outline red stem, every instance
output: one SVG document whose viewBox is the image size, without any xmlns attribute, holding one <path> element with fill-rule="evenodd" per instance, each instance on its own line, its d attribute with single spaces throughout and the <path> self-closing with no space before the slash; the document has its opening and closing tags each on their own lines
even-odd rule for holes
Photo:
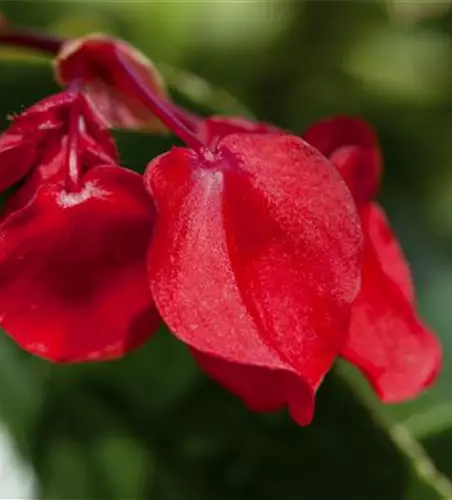
<svg viewBox="0 0 452 500">
<path fill-rule="evenodd" d="M 117 59 L 121 70 L 130 87 L 135 90 L 137 96 L 145 106 L 149 108 L 171 131 L 190 147 L 200 154 L 204 155 L 209 152 L 207 147 L 190 128 L 194 125 L 191 119 L 192 125 L 186 126 L 188 118 L 186 114 L 182 119 L 181 112 L 165 101 L 156 96 L 143 81 L 137 71 L 123 60 L 121 54 L 117 52 Z"/>
<path fill-rule="evenodd" d="M 182 122 L 192 131 L 195 132 L 198 130 L 199 126 L 202 121 L 202 118 L 195 114 L 190 112 L 183 108 L 176 105 L 176 104 L 167 101 L 167 105 L 169 105 L 174 115 Z"/>
<path fill-rule="evenodd" d="M 77 91 L 76 97 L 70 109 L 69 126 L 67 137 L 67 159 L 66 188 L 69 192 L 76 190 L 79 186 L 81 171 L 79 148 L 79 144 L 80 120 L 82 119 L 80 111 L 80 96 Z"/>
<path fill-rule="evenodd" d="M 37 32 L 21 30 L 9 30 L 7 27 L 5 31 L 0 30 L 0 44 L 14 45 L 54 55 L 58 53 L 62 46 L 65 40 L 58 37 L 45 35 Z"/>
</svg>

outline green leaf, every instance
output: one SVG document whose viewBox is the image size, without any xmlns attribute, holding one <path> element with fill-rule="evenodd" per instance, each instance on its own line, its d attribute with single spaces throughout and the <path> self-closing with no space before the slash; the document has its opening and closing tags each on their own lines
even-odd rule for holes
<svg viewBox="0 0 452 500">
<path fill-rule="evenodd" d="M 48 490 L 60 498 L 72 498 L 75 490 L 83 498 L 118 498 L 114 492 L 121 490 L 136 498 L 152 498 L 156 500 L 217 500 L 258 498 L 262 500 L 281 498 L 289 500 L 360 499 L 385 499 L 428 500 L 452 498 L 452 487 L 434 468 L 419 446 L 401 425 L 392 426 L 382 419 L 375 410 L 363 402 L 338 373 L 330 375 L 320 390 L 315 422 L 307 428 L 299 428 L 282 412 L 270 415 L 260 415 L 247 411 L 238 400 L 206 378 L 198 378 L 186 388 L 163 413 L 153 411 L 146 400 L 137 397 L 129 398 L 125 391 L 106 379 L 101 382 L 100 372 L 105 368 L 98 366 L 87 379 L 74 380 L 48 396 L 36 435 L 34 461 L 43 485 L 59 483 Z M 72 441 L 73 447 L 67 450 L 68 469 L 74 472 L 71 481 L 65 468 L 66 482 L 59 481 L 62 459 L 55 460 L 54 450 Z M 128 378 L 127 385 L 133 387 L 153 382 L 153 377 L 143 369 Z M 158 399 L 165 391 L 165 377 L 169 371 L 161 370 L 160 375 L 161 386 L 148 391 L 148 398 Z M 151 343 L 149 363 L 163 355 L 158 346 Z M 85 490 L 73 489 L 78 476 L 85 478 Z M 109 449 L 115 449 L 115 458 L 99 461 Z M 130 461 L 136 461 L 135 473 L 130 472 Z M 94 460 L 96 467 L 85 466 Z M 144 477 L 140 470 L 149 472 Z"/>
<path fill-rule="evenodd" d="M 450 458 L 450 451 L 452 448 L 452 404 L 449 402 L 441 404 L 436 404 L 425 410 L 407 418 L 405 422 L 420 441 L 434 461 L 435 465 L 439 470 L 450 478 L 452 478 L 452 464 Z"/>
<path fill-rule="evenodd" d="M 284 415 L 278 414 L 265 417 L 246 412 L 236 400 L 222 392 L 215 385 L 204 380 L 188 396 L 171 420 L 167 416 L 167 424 L 173 432 L 158 437 L 158 450 L 165 450 L 165 461 L 208 489 L 207 498 L 258 498 L 263 500 L 276 498 L 295 499 L 364 499 L 430 499 L 451 498 L 452 491 L 448 482 L 436 472 L 422 451 L 404 428 L 397 426 L 392 427 L 363 402 L 343 379 L 336 373 L 328 377 L 320 391 L 314 424 L 306 428 L 299 428 Z M 186 494 L 186 499 L 197 498 Z"/>
</svg>

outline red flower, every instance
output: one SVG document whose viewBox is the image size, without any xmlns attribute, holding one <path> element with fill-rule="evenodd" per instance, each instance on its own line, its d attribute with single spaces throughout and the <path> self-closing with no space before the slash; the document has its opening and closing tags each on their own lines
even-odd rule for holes
<svg viewBox="0 0 452 500">
<path fill-rule="evenodd" d="M 437 340 L 418 318 L 415 310 L 413 286 L 409 269 L 398 243 L 380 206 L 372 200 L 378 188 L 381 166 L 381 159 L 375 134 L 369 126 L 361 120 L 345 117 L 338 117 L 318 123 L 306 132 L 305 139 L 330 159 L 349 186 L 359 211 L 364 237 L 364 253 L 361 290 L 353 306 L 348 340 L 342 350 L 342 355 L 360 368 L 372 384 L 382 400 L 389 402 L 396 402 L 415 396 L 433 381 L 439 370 L 441 362 L 441 350 Z"/>
<path fill-rule="evenodd" d="M 92 34 L 79 38 L 70 40 L 64 43 L 55 60 L 56 79 L 63 85 L 69 85 L 75 81 L 81 86 L 85 94 L 96 107 L 109 126 L 132 129 L 145 129 L 153 131 L 161 131 L 166 129 L 161 122 L 142 102 L 139 95 L 135 93 L 125 78 L 121 67 L 123 63 L 131 67 L 139 76 L 142 83 L 157 97 L 161 99 L 167 99 L 165 85 L 162 77 L 151 61 L 142 53 L 125 41 L 99 34 Z"/>
<path fill-rule="evenodd" d="M 283 134 L 231 134 L 219 141 L 214 152 L 197 153 L 190 149 L 177 148 L 153 160 L 146 169 L 145 182 L 155 201 L 158 215 L 148 257 L 148 272 L 155 302 L 162 317 L 174 334 L 189 346 L 204 369 L 215 379 L 241 397 L 248 406 L 256 410 L 273 410 L 287 403 L 294 419 L 305 425 L 312 419 L 314 394 L 344 344 L 348 323 L 350 306 L 357 293 L 359 285 L 361 232 L 353 201 L 344 183 L 323 156 L 301 139 Z"/>
<path fill-rule="evenodd" d="M 3 190 L 22 180 L 22 185 L 9 199 L 0 223 L 0 324 L 12 338 L 26 350 L 51 360 L 65 362 L 115 358 L 144 342 L 157 326 L 157 316 L 147 282 L 145 257 L 153 225 L 154 210 L 139 175 L 118 166 L 115 145 L 82 94 L 68 91 L 43 100 L 16 118 L 11 126 L 0 138 L 0 185 Z"/>
</svg>

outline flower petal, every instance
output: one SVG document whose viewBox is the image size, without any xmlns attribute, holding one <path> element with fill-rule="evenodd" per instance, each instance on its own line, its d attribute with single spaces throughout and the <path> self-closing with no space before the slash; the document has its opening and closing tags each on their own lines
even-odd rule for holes
<svg viewBox="0 0 452 500">
<path fill-rule="evenodd" d="M 32 161 L 36 153 L 37 147 L 37 143 L 33 140 L 25 139 L 22 134 L 16 134 L 4 132 L 0 137 L 0 193 L 10 188 L 24 177 L 32 167 Z"/>
<path fill-rule="evenodd" d="M 310 128 L 304 135 L 305 140 L 315 147 L 334 164 L 347 184 L 358 204 L 371 200 L 379 186 L 382 162 L 377 139 L 373 129 L 363 120 L 346 116 L 338 116 L 319 122 Z"/>
<path fill-rule="evenodd" d="M 145 55 L 124 41 L 113 38 L 100 34 L 92 34 L 66 42 L 57 56 L 55 64 L 56 76 L 59 82 L 64 86 L 74 80 L 82 80 L 84 91 L 106 121 L 110 127 L 117 127 L 131 129 L 149 129 L 155 131 L 166 130 L 162 124 L 141 102 L 134 94 L 127 82 L 123 80 L 121 71 L 119 71 L 118 56 L 127 61 L 138 73 L 154 94 L 163 98 L 167 98 L 164 82 L 159 72 Z"/>
<path fill-rule="evenodd" d="M 72 362 L 115 358 L 142 344 L 156 328 L 158 320 L 147 281 L 145 257 L 151 234 L 153 221 L 153 206 L 143 188 L 140 176 L 119 167 L 100 166 L 92 169 L 85 175 L 83 188 L 80 192 L 70 193 L 64 191 L 59 184 L 41 184 L 32 200 L 18 211 L 11 213 L 0 225 L 0 324 L 13 339 L 26 350 L 53 361 Z"/>
<path fill-rule="evenodd" d="M 242 117 L 214 116 L 207 119 L 199 121 L 197 133 L 201 141 L 208 145 L 211 149 L 215 149 L 219 141 L 228 135 L 236 133 L 277 133 L 279 130 L 275 126 L 260 122 L 256 122 Z"/>
<path fill-rule="evenodd" d="M 422 323 L 417 316 L 412 304 L 412 288 L 408 289 L 409 278 L 406 265 L 380 209 L 375 206 L 369 206 L 362 210 L 362 223 L 365 236 L 365 247 L 361 290 L 352 308 L 349 338 L 342 352 L 343 356 L 362 370 L 373 386 L 382 400 L 388 402 L 399 402 L 415 396 L 431 383 L 438 373 L 441 361 L 441 350 L 437 339 Z M 384 238 L 388 238 L 388 243 L 384 244 Z"/>
<path fill-rule="evenodd" d="M 155 200 L 159 216 L 150 249 L 148 269 L 156 305 L 165 321 L 178 338 L 200 352 L 231 363 L 285 371 L 314 393 L 343 343 L 351 303 L 357 293 L 359 278 L 360 229 L 353 202 L 345 185 L 335 171 L 315 150 L 298 138 L 289 136 L 236 134 L 220 141 L 216 160 L 201 159 L 189 150 L 175 149 L 151 162 L 144 179 Z M 300 406 L 291 390 L 286 402 Z M 299 399 L 306 401 L 306 390 L 299 391 Z M 235 389 L 245 398 L 246 389 Z M 240 376 L 230 383 L 236 385 Z"/>
<path fill-rule="evenodd" d="M 312 421 L 314 413 L 314 391 L 296 378 L 288 366 L 283 369 L 272 369 L 255 366 L 229 362 L 217 357 L 207 355 L 192 349 L 193 355 L 203 370 L 224 387 L 241 398 L 246 407 L 253 411 L 260 412 L 269 412 L 277 410 L 289 403 L 289 412 L 293 419 L 302 426 L 307 425 Z"/>
<path fill-rule="evenodd" d="M 70 109 L 77 97 L 75 93 L 68 91 L 64 91 L 41 100 L 20 114 L 14 117 L 11 125 L 0 137 L 0 192 L 4 191 L 23 179 L 31 170 L 39 168 L 43 178 L 51 178 L 56 172 L 56 167 L 62 163 L 56 160 L 64 151 L 64 143 L 67 132 L 67 125 Z M 89 158 L 94 159 L 95 163 L 115 163 L 119 160 L 115 144 L 99 117 L 86 100 L 83 95 L 79 95 L 84 130 L 81 134 L 81 147 L 89 163 Z"/>
<path fill-rule="evenodd" d="M 365 209 L 361 211 L 364 223 L 367 229 L 366 235 L 369 241 L 374 248 L 376 257 L 382 270 L 387 276 L 391 280 L 399 287 L 406 300 L 412 304 L 415 302 L 415 291 L 410 269 L 397 239 L 381 207 L 377 203 L 367 204 Z"/>
</svg>

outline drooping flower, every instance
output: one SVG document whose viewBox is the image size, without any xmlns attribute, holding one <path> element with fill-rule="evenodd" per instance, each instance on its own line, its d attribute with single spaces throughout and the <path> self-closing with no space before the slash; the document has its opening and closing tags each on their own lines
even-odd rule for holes
<svg viewBox="0 0 452 500">
<path fill-rule="evenodd" d="M 157 131 L 165 130 L 163 124 L 141 100 L 139 95 L 132 89 L 124 75 L 120 65 L 124 63 L 137 72 L 142 83 L 157 97 L 168 100 L 164 80 L 152 62 L 145 55 L 123 40 L 95 33 L 66 41 L 54 60 L 56 79 L 64 86 L 69 85 L 76 80 L 88 98 L 95 106 L 109 126 L 130 129 L 143 129 Z"/>
<path fill-rule="evenodd" d="M 361 231 L 352 198 L 341 178 L 325 158 L 301 139 L 285 134 L 242 134 L 230 134 L 219 141 L 213 149 L 197 152 L 191 149 L 177 148 L 153 160 L 147 168 L 144 181 L 155 202 L 158 215 L 148 257 L 148 272 L 153 296 L 160 314 L 175 336 L 188 345 L 203 368 L 216 380 L 241 397 L 250 408 L 263 411 L 287 405 L 294 419 L 304 425 L 312 419 L 315 392 L 336 357 L 343 347 L 347 331 L 350 307 L 359 289 Z"/>
<path fill-rule="evenodd" d="M 146 277 L 146 253 L 153 227 L 154 207 L 143 187 L 141 176 L 119 166 L 114 142 L 82 93 L 66 91 L 43 100 L 15 118 L 9 129 L 0 136 L 0 185 L 3 191 L 21 180 L 21 184 L 7 201 L 0 222 L 0 324 L 11 337 L 26 350 L 53 361 L 70 362 L 116 358 L 144 342 L 155 329 L 158 319 Z"/>
<path fill-rule="evenodd" d="M 415 396 L 434 381 L 441 364 L 441 348 L 436 338 L 419 319 L 414 302 L 414 289 L 409 268 L 398 242 L 381 207 L 373 199 L 378 189 L 382 165 L 380 152 L 375 134 L 369 125 L 361 120 L 348 117 L 337 117 L 320 122 L 308 130 L 304 136 L 307 141 L 328 157 L 343 177 L 352 193 L 359 211 L 364 237 L 364 251 L 361 289 L 352 309 L 349 337 L 342 350 L 342 355 L 361 369 L 383 401 L 398 402 Z"/>
</svg>

